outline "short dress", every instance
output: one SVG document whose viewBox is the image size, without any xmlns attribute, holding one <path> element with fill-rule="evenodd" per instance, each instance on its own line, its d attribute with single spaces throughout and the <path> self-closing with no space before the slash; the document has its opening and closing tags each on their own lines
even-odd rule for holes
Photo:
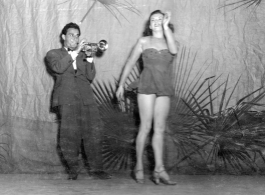
<svg viewBox="0 0 265 195">
<path fill-rule="evenodd" d="M 143 63 L 143 70 L 140 76 L 138 86 L 138 93 L 145 94 L 155 94 L 159 96 L 170 96 L 174 94 L 174 92 L 172 80 L 172 66 L 174 58 L 174 55 L 171 54 L 168 49 L 156 50 L 158 49 L 152 48 L 148 48 L 143 51 L 142 55 Z"/>
</svg>

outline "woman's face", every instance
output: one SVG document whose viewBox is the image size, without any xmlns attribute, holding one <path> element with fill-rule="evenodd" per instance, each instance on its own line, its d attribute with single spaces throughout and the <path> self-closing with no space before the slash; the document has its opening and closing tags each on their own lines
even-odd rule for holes
<svg viewBox="0 0 265 195">
<path fill-rule="evenodd" d="M 150 18 L 150 26 L 149 26 L 151 30 L 155 31 L 158 30 L 162 30 L 162 27 L 164 15 L 160 13 L 155 13 L 157 14 L 153 14 Z"/>
</svg>

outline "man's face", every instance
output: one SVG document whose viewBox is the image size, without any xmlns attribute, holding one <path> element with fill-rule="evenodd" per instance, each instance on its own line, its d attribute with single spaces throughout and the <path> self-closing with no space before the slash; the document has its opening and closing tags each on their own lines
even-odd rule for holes
<svg viewBox="0 0 265 195">
<path fill-rule="evenodd" d="M 66 34 L 67 35 L 62 35 L 62 37 L 64 41 L 64 46 L 68 48 L 75 49 L 78 45 L 79 41 L 79 37 L 80 35 L 78 30 L 74 28 L 69 28 Z"/>
</svg>

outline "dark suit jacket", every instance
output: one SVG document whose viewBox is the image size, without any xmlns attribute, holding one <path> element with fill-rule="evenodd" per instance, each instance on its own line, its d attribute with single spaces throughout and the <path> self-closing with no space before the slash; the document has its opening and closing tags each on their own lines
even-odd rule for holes
<svg viewBox="0 0 265 195">
<path fill-rule="evenodd" d="M 84 105 L 94 104 L 94 98 L 92 89 L 90 85 L 95 76 L 96 70 L 95 72 L 94 62 L 90 63 L 86 61 L 86 55 L 82 52 L 80 52 L 76 59 L 77 73 L 75 73 L 73 66 L 73 60 L 70 54 L 69 55 L 65 48 L 58 49 L 54 49 L 47 52 L 46 59 L 48 67 L 50 68 L 56 77 L 55 82 L 52 99 L 52 106 L 55 106 L 69 104 L 74 104 L 77 93 L 81 99 Z"/>
</svg>

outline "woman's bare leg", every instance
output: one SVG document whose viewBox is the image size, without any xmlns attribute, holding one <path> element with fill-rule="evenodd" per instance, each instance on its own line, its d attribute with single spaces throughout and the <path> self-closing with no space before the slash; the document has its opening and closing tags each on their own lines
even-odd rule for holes
<svg viewBox="0 0 265 195">
<path fill-rule="evenodd" d="M 167 118 L 169 113 L 170 107 L 170 97 L 166 96 L 161 96 L 156 98 L 155 104 L 154 117 L 154 134 L 152 140 L 152 146 L 154 151 L 155 161 L 155 171 L 160 172 L 164 169 L 163 164 L 164 166 L 163 159 L 163 149 L 164 143 L 163 145 L 164 138 L 164 134 L 166 126 Z M 168 175 L 167 178 L 168 180 Z"/>
<path fill-rule="evenodd" d="M 153 116 L 155 99 L 157 97 L 153 94 L 149 95 L 143 94 L 138 94 L 138 104 L 139 108 L 140 120 L 141 121 L 139 131 L 136 140 L 136 161 L 137 159 L 135 170 L 143 170 L 143 154 L 146 141 L 146 139 L 151 129 Z M 143 178 L 143 172 L 137 172 L 137 177 L 139 178 Z"/>
</svg>

